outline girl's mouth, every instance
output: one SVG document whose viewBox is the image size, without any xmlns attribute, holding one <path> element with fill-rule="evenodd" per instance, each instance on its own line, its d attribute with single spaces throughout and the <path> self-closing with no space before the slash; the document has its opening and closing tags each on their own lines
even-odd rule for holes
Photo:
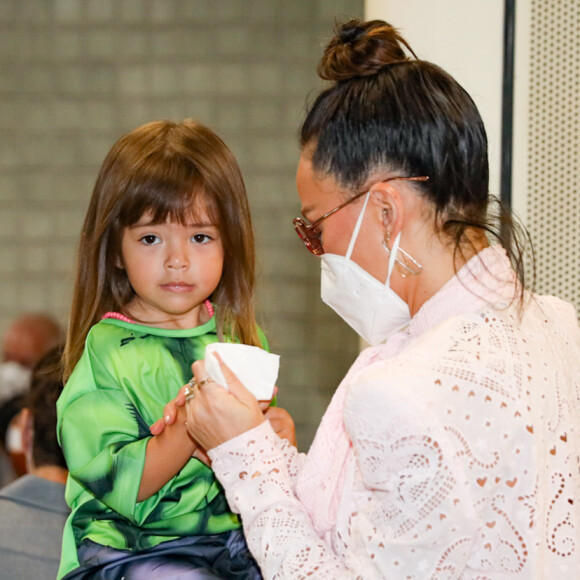
<svg viewBox="0 0 580 580">
<path fill-rule="evenodd" d="M 171 282 L 161 285 L 161 287 L 164 291 L 180 293 L 189 292 L 194 289 L 194 285 L 190 284 L 180 281 L 176 282 Z"/>
</svg>

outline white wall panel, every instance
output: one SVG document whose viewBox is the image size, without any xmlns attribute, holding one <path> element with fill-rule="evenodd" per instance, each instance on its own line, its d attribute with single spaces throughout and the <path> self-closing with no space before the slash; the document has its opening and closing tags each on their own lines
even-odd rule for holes
<svg viewBox="0 0 580 580">
<path fill-rule="evenodd" d="M 580 205 L 578 201 L 580 156 L 580 0 L 516 0 L 514 125 L 513 130 L 512 203 L 513 210 L 530 232 L 536 253 L 536 288 L 539 293 L 554 294 L 573 302 L 580 312 Z M 476 101 L 487 128 L 490 152 L 490 192 L 499 193 L 503 51 L 503 0 L 366 0 L 366 18 L 383 18 L 399 28 L 422 58 L 437 63 L 454 75 Z"/>
<path fill-rule="evenodd" d="M 540 293 L 554 294 L 573 302 L 580 313 L 580 213 L 578 172 L 580 168 L 580 19 L 580 0 L 523 0 L 517 3 L 516 18 L 516 62 L 514 114 L 515 120 L 513 190 L 513 207 L 530 232 L 536 252 L 537 288 Z"/>
<path fill-rule="evenodd" d="M 379 18 L 389 22 L 401 31 L 419 57 L 436 63 L 455 77 L 470 94 L 476 103 L 484 120 L 488 134 L 490 162 L 490 191 L 499 195 L 500 163 L 502 80 L 503 62 L 503 0 L 365 0 L 365 15 L 367 19 Z"/>
</svg>

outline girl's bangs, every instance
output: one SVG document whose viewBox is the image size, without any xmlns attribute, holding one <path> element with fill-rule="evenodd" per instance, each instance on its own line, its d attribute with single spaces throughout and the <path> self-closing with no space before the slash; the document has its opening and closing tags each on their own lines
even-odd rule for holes
<svg viewBox="0 0 580 580">
<path fill-rule="evenodd" d="M 199 175 L 191 175 L 187 177 L 175 175 L 173 179 L 166 175 L 164 179 L 147 179 L 137 183 L 133 181 L 123 199 L 119 214 L 120 226 L 125 227 L 134 225 L 146 214 L 150 215 L 151 223 L 157 224 L 169 221 L 181 224 L 209 222 L 217 226 L 220 222 L 218 208 L 211 195 L 207 194 Z"/>
</svg>

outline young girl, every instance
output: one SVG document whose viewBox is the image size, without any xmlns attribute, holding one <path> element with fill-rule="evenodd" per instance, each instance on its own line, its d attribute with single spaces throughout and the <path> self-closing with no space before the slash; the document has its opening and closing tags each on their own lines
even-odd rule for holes
<svg viewBox="0 0 580 580">
<path fill-rule="evenodd" d="M 154 438 L 148 428 L 162 413 L 164 405 L 191 376 L 191 363 L 203 357 L 206 345 L 220 340 L 266 347 L 266 341 L 256 325 L 252 300 L 254 280 L 254 243 L 248 203 L 240 170 L 232 153 L 216 134 L 197 122 L 160 122 L 149 123 L 122 137 L 111 149 L 100 170 L 82 231 L 65 359 L 66 388 L 58 402 L 58 432 L 70 472 L 65 498 L 73 510 L 65 528 L 59 578 L 259 578 L 259 572 L 246 547 L 237 516 L 232 514 L 211 469 L 191 455 L 200 452 L 187 433 L 183 418 Z"/>
</svg>

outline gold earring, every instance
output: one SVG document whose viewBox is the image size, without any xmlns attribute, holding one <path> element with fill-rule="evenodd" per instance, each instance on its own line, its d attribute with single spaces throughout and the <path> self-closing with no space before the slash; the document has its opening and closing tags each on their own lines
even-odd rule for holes
<svg viewBox="0 0 580 580">
<path fill-rule="evenodd" d="M 402 256 L 402 260 L 397 256 L 395 257 L 395 261 L 398 267 L 398 271 L 402 278 L 405 278 L 409 275 L 417 275 L 421 273 L 422 269 L 422 265 L 418 263 L 415 259 L 406 252 L 399 246 L 398 251 Z M 390 257 L 391 251 L 388 246 L 390 239 L 390 232 L 386 231 L 385 238 L 382 244 Z"/>
</svg>

